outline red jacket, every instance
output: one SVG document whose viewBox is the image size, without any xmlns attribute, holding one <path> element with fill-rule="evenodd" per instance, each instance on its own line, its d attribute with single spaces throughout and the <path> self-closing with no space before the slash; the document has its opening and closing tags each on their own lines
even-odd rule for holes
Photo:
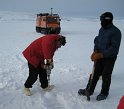
<svg viewBox="0 0 124 109">
<path fill-rule="evenodd" d="M 123 96 L 120 101 L 119 105 L 118 105 L 117 109 L 124 109 L 124 96 Z"/>
<path fill-rule="evenodd" d="M 47 59 L 53 59 L 54 53 L 56 51 L 57 47 L 57 40 L 62 36 L 58 35 L 46 35 L 42 37 L 37 39 L 30 44 L 23 52 L 24 57 L 28 60 L 27 61 L 35 67 L 37 67 L 41 62 L 41 66 L 44 65 L 44 60 Z"/>
</svg>

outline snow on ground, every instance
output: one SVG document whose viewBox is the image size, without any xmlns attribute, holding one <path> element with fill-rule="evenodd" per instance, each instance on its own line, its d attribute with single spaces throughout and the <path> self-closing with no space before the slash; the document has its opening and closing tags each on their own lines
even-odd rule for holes
<svg viewBox="0 0 124 109">
<path fill-rule="evenodd" d="M 67 40 L 67 44 L 56 52 L 54 59 L 55 68 L 52 70 L 51 79 L 51 84 L 55 84 L 55 89 L 50 92 L 44 92 L 40 87 L 39 81 L 36 82 L 31 90 L 33 95 L 29 97 L 22 94 L 23 85 L 28 75 L 28 69 L 26 60 L 22 57 L 22 51 L 34 40 L 44 35 L 35 32 L 35 15 L 29 15 L 25 13 L 24 14 L 9 12 L 0 12 L 0 99 L 0 109 L 105 109 L 103 108 L 110 109 L 116 109 L 119 101 L 121 97 L 124 94 L 123 79 L 124 76 L 122 64 L 123 65 L 124 48 L 123 37 L 122 41 L 119 55 L 115 65 L 112 78 L 112 82 L 109 97 L 105 100 L 100 102 L 96 101 L 96 97 L 99 93 L 101 88 L 101 82 L 100 80 L 92 97 L 90 102 L 86 101 L 86 97 L 78 96 L 77 92 L 79 88 L 85 88 L 90 74 L 92 70 L 92 66 L 93 64 L 90 59 L 91 54 L 93 49 L 93 42 L 94 38 L 98 33 L 100 27 L 100 23 L 98 19 L 94 19 L 78 18 L 73 18 L 69 17 L 67 18 L 63 18 L 61 24 L 62 30 L 61 34 L 66 36 Z M 123 19 L 119 20 L 115 20 L 114 23 L 122 32 L 124 35 L 124 20 Z"/>
</svg>

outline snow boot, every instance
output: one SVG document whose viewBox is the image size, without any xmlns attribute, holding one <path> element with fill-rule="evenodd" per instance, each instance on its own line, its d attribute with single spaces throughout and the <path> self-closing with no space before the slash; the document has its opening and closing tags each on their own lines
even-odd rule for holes
<svg viewBox="0 0 124 109">
<path fill-rule="evenodd" d="M 52 85 L 48 85 L 48 87 L 44 88 L 43 91 L 49 92 L 56 86 Z"/>
<path fill-rule="evenodd" d="M 85 89 L 79 89 L 78 94 L 80 95 L 87 96 L 87 90 Z M 94 93 L 89 92 L 89 96 L 90 96 Z"/>
<path fill-rule="evenodd" d="M 108 95 L 106 95 L 101 93 L 97 96 L 96 100 L 98 101 L 105 100 L 106 99 Z"/>
<path fill-rule="evenodd" d="M 32 94 L 29 88 L 24 87 L 23 92 L 25 95 L 29 96 L 33 95 Z"/>
<path fill-rule="evenodd" d="M 85 96 L 86 90 L 87 89 L 79 89 L 78 92 L 79 95 L 81 95 Z"/>
</svg>

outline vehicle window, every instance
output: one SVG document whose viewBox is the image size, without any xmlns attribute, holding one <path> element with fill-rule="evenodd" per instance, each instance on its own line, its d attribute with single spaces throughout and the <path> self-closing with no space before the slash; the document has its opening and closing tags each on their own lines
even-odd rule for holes
<svg viewBox="0 0 124 109">
<path fill-rule="evenodd" d="M 57 22 L 57 18 L 53 17 L 49 17 L 48 19 L 47 17 L 47 22 L 52 23 L 53 22 Z"/>
</svg>

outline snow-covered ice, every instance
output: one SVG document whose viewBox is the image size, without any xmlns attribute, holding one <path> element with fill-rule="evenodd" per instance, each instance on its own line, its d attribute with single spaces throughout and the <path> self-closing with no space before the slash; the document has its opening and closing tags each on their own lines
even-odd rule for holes
<svg viewBox="0 0 124 109">
<path fill-rule="evenodd" d="M 40 87 L 39 81 L 36 82 L 31 90 L 33 94 L 32 96 L 26 96 L 22 93 L 23 85 L 28 75 L 28 69 L 27 62 L 22 55 L 22 51 L 34 40 L 44 35 L 35 32 L 35 15 L 31 15 L 26 13 L 4 12 L 0 12 L 0 109 L 106 109 L 116 109 L 120 99 L 123 94 L 124 96 L 124 89 L 123 82 L 124 78 L 123 67 L 124 45 L 123 41 L 124 27 L 124 19 L 114 20 L 114 24 L 121 30 L 122 34 L 122 38 L 119 55 L 117 60 L 115 66 L 112 77 L 112 82 L 109 97 L 105 100 L 100 102 L 96 101 L 96 97 L 99 93 L 101 89 L 101 79 L 98 83 L 93 96 L 92 95 L 90 103 L 86 99 L 86 97 L 78 96 L 77 92 L 79 88 L 85 88 L 90 74 L 92 70 L 92 66 L 93 64 L 90 59 L 90 56 L 93 50 L 93 42 L 94 38 L 98 33 L 100 27 L 100 23 L 97 15 L 96 19 L 86 18 L 63 17 L 61 23 L 62 30 L 61 34 L 67 37 L 67 44 L 56 52 L 54 58 L 54 62 L 55 66 L 52 71 L 50 83 L 55 85 L 55 88 L 50 92 L 44 92 Z"/>
</svg>

